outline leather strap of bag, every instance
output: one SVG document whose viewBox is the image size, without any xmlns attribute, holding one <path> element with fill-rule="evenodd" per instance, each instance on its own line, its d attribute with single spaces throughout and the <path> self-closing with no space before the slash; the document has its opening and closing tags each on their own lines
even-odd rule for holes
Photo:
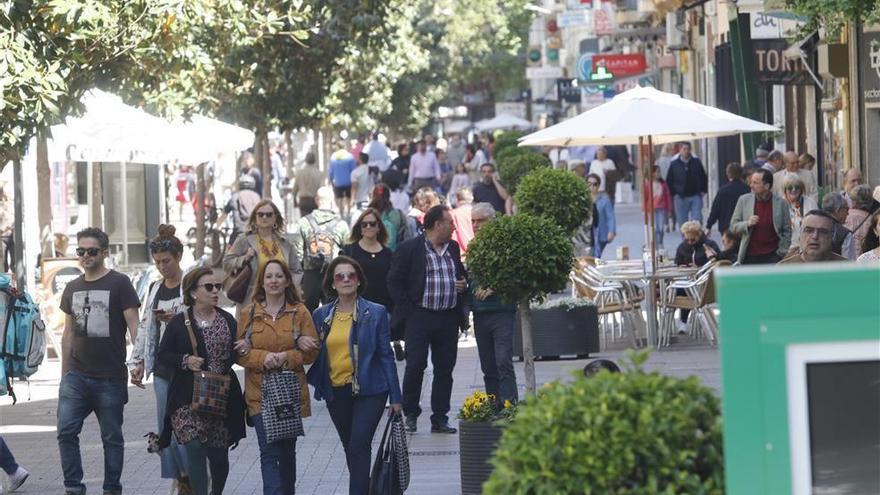
<svg viewBox="0 0 880 495">
<path fill-rule="evenodd" d="M 197 349 L 197 341 L 193 330 L 191 324 L 190 320 L 187 314 L 187 318 L 185 318 L 185 325 L 187 329 L 190 342 L 192 346 L 193 350 L 193 356 L 198 358 L 199 357 Z"/>
</svg>

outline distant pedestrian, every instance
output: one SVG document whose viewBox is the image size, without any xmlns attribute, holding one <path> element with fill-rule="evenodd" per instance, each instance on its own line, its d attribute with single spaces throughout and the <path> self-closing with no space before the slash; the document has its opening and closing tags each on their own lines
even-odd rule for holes
<svg viewBox="0 0 880 495">
<path fill-rule="evenodd" d="M 600 258 L 606 246 L 614 240 L 616 236 L 616 223 L 615 219 L 614 206 L 607 193 L 600 188 L 600 179 L 596 174 L 591 174 L 586 178 L 592 195 L 594 209 L 593 222 L 593 257 Z"/>
<path fill-rule="evenodd" d="M 310 416 L 310 402 L 304 366 L 314 362 L 320 347 L 312 320 L 293 281 L 291 272 L 281 260 L 270 260 L 263 268 L 257 279 L 259 284 L 254 294 L 253 305 L 245 309 L 240 316 L 236 337 L 247 344 L 238 350 L 237 363 L 245 368 L 245 398 L 248 414 L 255 429 L 260 453 L 260 462 L 264 495 L 291 495 L 295 494 L 296 470 L 296 437 L 268 442 L 265 412 L 262 408 L 263 388 L 265 373 L 269 371 L 292 371 L 300 384 L 299 394 L 295 395 L 294 389 L 277 390 L 285 399 L 298 401 L 300 406 L 300 419 Z"/>
<path fill-rule="evenodd" d="M 506 303 L 489 287 L 482 286 L 474 279 L 469 282 L 470 306 L 473 312 L 474 329 L 486 393 L 494 397 L 498 405 L 502 407 L 505 402 L 517 403 L 518 398 L 517 385 L 513 362 L 513 336 L 515 328 L 516 308 L 514 304 Z M 473 222 L 473 230 L 477 232 L 496 217 L 496 213 L 489 203 L 478 203 L 473 206 L 471 214 Z"/>
<path fill-rule="evenodd" d="M 256 185 L 254 190 L 262 197 L 263 193 L 263 179 L 262 172 L 255 165 L 256 161 L 253 152 L 247 151 L 241 155 L 240 161 L 241 165 L 240 175 L 248 175 L 252 177 Z"/>
<path fill-rule="evenodd" d="M 817 188 L 812 173 L 801 169 L 799 163 L 798 156 L 794 151 L 789 151 L 784 153 L 783 157 L 784 169 L 779 171 L 774 174 L 774 193 L 783 198 L 785 185 L 787 180 L 793 178 L 797 178 L 803 183 L 804 189 L 804 194 L 815 202 L 818 198 L 817 193 Z"/>
<path fill-rule="evenodd" d="M 466 187 L 471 188 L 470 176 L 467 172 L 466 167 L 462 162 L 456 166 L 454 175 L 451 182 L 448 194 L 448 199 L 449 197 L 452 206 L 456 206 L 455 200 L 457 201 L 455 196 L 458 190 Z"/>
<path fill-rule="evenodd" d="M 356 261 L 343 255 L 331 262 L 325 276 L 324 291 L 332 296 L 331 302 L 320 307 L 313 315 L 313 321 L 320 337 L 321 348 L 317 361 L 309 368 L 308 381 L 314 388 L 315 400 L 326 400 L 328 410 L 345 452 L 349 476 L 349 495 L 366 495 L 369 491 L 371 451 L 372 440 L 386 405 L 390 401 L 390 413 L 401 412 L 401 395 L 397 372 L 389 338 L 389 317 L 386 308 L 361 297 L 365 288 L 364 271 Z"/>
<path fill-rule="evenodd" d="M 384 143 L 379 140 L 379 132 L 373 132 L 371 141 L 367 144 L 362 152 L 367 153 L 369 158 L 368 164 L 371 168 L 375 167 L 379 172 L 383 172 L 387 170 L 391 164 L 391 160 L 388 148 Z"/>
<path fill-rule="evenodd" d="M 822 209 L 831 215 L 833 219 L 832 246 L 832 251 L 837 254 L 851 260 L 856 260 L 855 253 L 854 238 L 851 231 L 845 227 L 845 223 L 849 213 L 849 209 L 846 196 L 842 193 L 836 192 L 832 192 L 825 195 L 822 200 Z"/>
<path fill-rule="evenodd" d="M 466 146 L 466 154 L 464 160 L 467 170 L 471 177 L 471 182 L 474 183 L 478 182 L 481 168 L 483 164 L 488 163 L 488 159 L 484 151 L 475 144 L 470 144 Z"/>
<path fill-rule="evenodd" d="M 465 260 L 468 245 L 473 239 L 475 235 L 472 225 L 472 220 L 471 213 L 474 200 L 473 195 L 470 188 L 463 188 L 458 190 L 457 195 L 456 207 L 451 210 L 454 228 L 453 237 L 461 249 L 462 259 Z"/>
<path fill-rule="evenodd" d="M 775 151 L 770 152 L 767 158 L 767 161 L 762 164 L 761 167 L 762 169 L 767 170 L 774 174 L 783 169 L 783 158 L 784 156 L 782 152 L 777 150 L 773 150 Z"/>
<path fill-rule="evenodd" d="M 441 177 L 441 173 L 439 163 L 434 152 L 427 150 L 425 141 L 422 140 L 417 143 L 417 152 L 410 158 L 408 184 L 408 190 L 415 191 L 424 187 L 429 187 L 433 188 L 438 187 Z"/>
<path fill-rule="evenodd" d="M 718 190 L 712 203 L 709 216 L 706 225 L 706 230 L 710 231 L 717 221 L 717 227 L 719 232 L 723 232 L 729 230 L 731 218 L 735 209 L 739 197 L 750 192 L 749 186 L 742 179 L 743 168 L 737 162 L 732 162 L 726 166 L 726 176 L 729 181 Z"/>
<path fill-rule="evenodd" d="M 596 158 L 591 161 L 588 171 L 588 174 L 596 174 L 600 179 L 600 188 L 604 189 L 606 185 L 605 176 L 605 172 L 616 170 L 615 162 L 608 157 L 606 148 L 604 146 L 600 146 L 596 152 Z"/>
<path fill-rule="evenodd" d="M 652 183 L 648 184 L 646 176 L 645 181 L 645 191 L 648 186 L 652 188 L 654 226 L 654 237 L 656 245 L 663 246 L 664 235 L 667 219 L 673 209 L 671 194 L 664 180 L 659 166 L 654 166 L 653 179 Z M 643 207 L 646 212 L 652 211 L 646 197 L 644 200 Z"/>
<path fill-rule="evenodd" d="M 397 148 L 397 156 L 393 159 L 389 168 L 396 170 L 401 174 L 402 178 L 401 185 L 406 184 L 408 180 L 410 163 L 411 158 L 410 153 L 410 145 L 407 143 L 400 143 Z M 383 181 L 387 181 L 383 177 Z"/>
<path fill-rule="evenodd" d="M 302 286 L 302 293 L 306 307 L 312 312 L 317 307 L 322 299 L 321 286 L 324 273 L 331 260 L 338 255 L 349 236 L 350 232 L 349 226 L 337 213 L 332 210 L 333 194 L 329 188 L 321 188 L 318 193 L 318 208 L 298 221 L 291 240 L 295 257 L 302 260 L 303 267 Z"/>
<path fill-rule="evenodd" d="M 223 493 L 229 470 L 228 450 L 245 437 L 245 404 L 238 379 L 232 367 L 242 346 L 236 343 L 237 325 L 234 316 L 218 307 L 221 285 L 210 268 L 196 268 L 185 275 L 182 284 L 185 313 L 176 315 L 169 324 L 161 340 L 158 356 L 160 364 L 175 371 L 168 394 L 168 402 L 159 444 L 162 449 L 169 447 L 172 435 L 185 447 L 191 487 L 196 495 L 209 495 L 219 495 Z M 206 413 L 193 408 L 195 373 L 202 371 L 228 376 L 229 386 L 224 416 Z"/>
<path fill-rule="evenodd" d="M 388 235 L 387 242 L 384 244 L 393 252 L 397 247 L 397 245 L 405 240 L 407 236 L 407 219 L 405 213 L 396 207 L 391 200 L 390 188 L 384 184 L 378 184 L 373 188 L 372 199 L 368 207 L 374 209 L 381 214 L 381 219 L 384 225 Z"/>
<path fill-rule="evenodd" d="M 356 166 L 356 157 L 346 149 L 343 148 L 338 150 L 331 155 L 328 177 L 333 188 L 335 198 L 337 207 L 340 213 L 344 218 L 348 218 L 350 204 L 352 197 L 352 190 L 351 175 Z"/>
<path fill-rule="evenodd" d="M 843 189 L 844 196 L 848 206 L 851 206 L 851 202 L 852 202 L 850 194 L 853 188 L 864 183 L 861 171 L 857 168 L 851 167 L 844 172 Z"/>
<path fill-rule="evenodd" d="M 66 495 L 84 495 L 87 487 L 82 483 L 83 473 L 79 436 L 85 419 L 94 412 L 100 428 L 104 454 L 104 473 L 103 490 L 105 494 L 122 494 L 121 474 L 123 469 L 125 447 L 122 429 L 124 405 L 128 402 L 125 332 L 127 328 L 133 342 L 137 340 L 139 298 L 129 278 L 125 275 L 105 267 L 105 261 L 109 253 L 109 240 L 107 234 L 96 228 L 90 227 L 77 233 L 77 255 L 84 274 L 67 284 L 61 298 L 60 308 L 66 315 L 62 345 L 62 377 L 59 389 L 57 413 L 57 436 Z"/>
<path fill-rule="evenodd" d="M 157 359 L 159 345 L 169 322 L 178 314 L 184 311 L 182 283 L 183 273 L 180 263 L 183 252 L 183 243 L 174 235 L 176 227 L 169 225 L 158 225 L 158 235 L 149 244 L 150 254 L 162 278 L 152 283 L 149 287 L 140 324 L 129 362 L 134 368 L 131 372 L 131 383 L 137 386 L 143 386 L 143 381 L 153 374 L 158 426 L 158 432 L 163 428 L 169 389 L 175 370 L 162 365 Z M 192 490 L 189 479 L 185 448 L 172 436 L 169 448 L 159 451 L 162 479 L 172 479 L 172 490 L 181 495 L 191 494 Z"/>
<path fill-rule="evenodd" d="M 403 242 L 394 254 L 388 279 L 389 289 L 395 302 L 395 310 L 392 316 L 392 327 L 404 325 L 406 346 L 406 369 L 403 384 L 403 402 L 407 429 L 414 433 L 417 428 L 417 419 L 422 410 L 419 404 L 422 391 L 422 382 L 430 348 L 433 367 L 433 383 L 431 389 L 431 431 L 435 433 L 457 433 L 456 429 L 449 425 L 448 418 L 452 388 L 452 374 L 456 361 L 459 328 L 468 328 L 464 305 L 464 294 L 467 288 L 466 271 L 460 259 L 460 249 L 452 239 L 452 216 L 448 207 L 439 205 L 430 209 L 424 216 L 425 235 Z"/>
<path fill-rule="evenodd" d="M 310 197 L 314 199 L 316 197 L 318 189 L 326 183 L 326 176 L 322 171 L 318 169 L 315 154 L 309 151 L 306 156 L 304 165 L 296 172 L 293 189 L 292 190 L 298 206 L 304 197 Z"/>
<path fill-rule="evenodd" d="M 294 276 L 295 284 L 300 286 L 303 276 L 302 253 L 298 249 L 298 245 L 290 239 L 286 232 L 284 219 L 278 207 L 271 200 L 262 200 L 253 210 L 248 221 L 247 234 L 239 237 L 227 251 L 223 258 L 223 267 L 227 277 L 237 274 L 246 266 L 250 267 L 251 273 L 248 283 L 248 291 L 244 301 L 237 305 L 238 312 L 251 301 L 256 286 L 256 275 L 270 259 L 283 260 L 290 268 Z"/>
<path fill-rule="evenodd" d="M 460 134 L 454 134 L 447 148 L 447 157 L 448 161 L 453 168 L 453 170 L 458 170 L 458 166 L 464 163 L 465 156 L 467 152 L 466 146 L 462 141 Z"/>
<path fill-rule="evenodd" d="M 788 252 L 791 242 L 790 207 L 784 199 L 773 194 L 773 174 L 768 170 L 762 168 L 755 171 L 750 178 L 751 193 L 740 196 L 731 219 L 730 230 L 742 238 L 737 259 L 740 264 L 773 264 L 783 259 Z"/>
<path fill-rule="evenodd" d="M 261 201 L 260 196 L 256 191 L 257 184 L 251 175 L 241 175 L 238 181 L 238 191 L 234 192 L 225 206 L 221 214 L 214 224 L 215 230 L 220 230 L 225 222 L 226 218 L 231 214 L 232 218 L 233 228 L 228 241 L 228 245 L 232 245 L 239 236 L 247 231 L 247 227 L 249 219 L 256 205 Z"/>
<path fill-rule="evenodd" d="M 16 463 L 14 456 L 2 436 L 0 438 L 0 467 L 8 476 L 6 485 L 9 492 L 13 492 L 20 488 L 29 477 L 29 473 L 27 470 Z"/>
<path fill-rule="evenodd" d="M 753 161 L 756 168 L 762 168 L 767 161 L 770 152 L 768 149 L 759 146 L 756 150 L 755 154 L 755 158 Z"/>
<path fill-rule="evenodd" d="M 673 196 L 676 219 L 680 225 L 689 220 L 696 220 L 702 224 L 703 195 L 708 192 L 708 177 L 700 159 L 692 155 L 689 143 L 681 143 L 678 157 L 671 162 L 669 171 L 666 180 L 668 186 Z"/>
<path fill-rule="evenodd" d="M 480 168 L 480 181 L 474 184 L 472 189 L 474 202 L 486 202 L 492 204 L 498 213 L 503 215 L 508 213 L 508 203 L 510 199 L 510 195 L 506 189 L 501 183 L 497 173 L 495 167 L 492 163 L 484 163 Z"/>
<path fill-rule="evenodd" d="M 872 211 L 874 202 L 870 187 L 865 185 L 861 185 L 854 187 L 851 191 L 851 198 L 852 204 L 845 222 L 845 227 L 853 233 L 853 241 L 856 258 L 862 253 L 862 245 L 866 236 L 870 229 L 870 222 L 868 221 Z"/>
<path fill-rule="evenodd" d="M 356 157 L 359 160 L 357 165 L 350 175 L 351 189 L 351 202 L 350 207 L 351 211 L 358 211 L 364 209 L 369 202 L 371 193 L 374 183 L 373 177 L 370 173 L 368 162 L 369 162 L 369 157 L 366 153 L 362 153 Z"/>
</svg>

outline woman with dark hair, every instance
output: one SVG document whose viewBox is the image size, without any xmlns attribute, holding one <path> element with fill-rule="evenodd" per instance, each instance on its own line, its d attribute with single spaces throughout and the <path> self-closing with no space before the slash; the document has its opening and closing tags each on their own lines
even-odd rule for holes
<svg viewBox="0 0 880 495">
<path fill-rule="evenodd" d="M 247 341 L 249 346 L 238 351 L 238 363 L 245 368 L 245 398 L 249 417 L 256 431 L 259 448 L 264 495 L 295 494 L 296 468 L 296 438 L 268 442 L 261 409 L 263 376 L 265 370 L 289 370 L 295 373 L 300 384 L 300 417 L 310 417 L 310 403 L 304 365 L 313 363 L 320 347 L 311 317 L 293 281 L 292 274 L 286 265 L 278 260 L 270 260 L 263 267 L 257 278 L 259 283 L 255 291 L 252 305 L 245 309 L 239 317 L 238 338 Z"/>
<path fill-rule="evenodd" d="M 245 404 L 237 377 L 232 370 L 238 351 L 234 341 L 237 330 L 235 317 L 218 307 L 221 284 L 215 277 L 211 268 L 196 268 L 184 276 L 182 284 L 183 304 L 188 307 L 184 313 L 176 315 L 170 322 L 161 340 L 158 355 L 158 363 L 174 371 L 169 390 L 166 412 L 159 445 L 163 449 L 170 445 L 172 433 L 185 448 L 192 491 L 198 495 L 208 495 L 211 485 L 211 495 L 218 495 L 223 492 L 229 469 L 228 448 L 237 446 L 238 441 L 245 437 Z M 193 397 L 194 372 L 205 371 L 229 376 L 230 382 L 225 417 L 196 411 L 191 408 Z M 210 484 L 207 465 L 210 464 Z"/>
<path fill-rule="evenodd" d="M 368 494 L 370 472 L 371 442 L 389 397 L 393 414 L 401 412 L 401 395 L 396 368 L 390 346 L 389 314 L 384 307 L 361 297 L 365 287 L 364 272 L 358 262 L 348 256 L 338 256 L 330 263 L 324 279 L 324 291 L 334 297 L 333 301 L 317 309 L 312 317 L 322 343 L 318 358 L 308 371 L 308 381 L 314 388 L 315 400 L 327 400 L 327 407 L 344 449 L 350 476 L 349 493 L 353 495 Z"/>
<path fill-rule="evenodd" d="M 876 263 L 880 262 L 880 209 L 870 217 L 870 227 L 864 238 L 862 245 L 862 253 L 856 261 L 868 263 Z"/>
<path fill-rule="evenodd" d="M 390 190 L 388 186 L 380 183 L 373 188 L 372 197 L 369 207 L 376 210 L 379 214 L 387 232 L 387 242 L 382 243 L 393 252 L 396 248 L 397 244 L 405 239 L 407 227 L 406 218 L 404 213 L 394 207 L 390 198 Z"/>
<path fill-rule="evenodd" d="M 267 199 L 259 202 L 252 211 L 248 223 L 248 231 L 245 235 L 239 236 L 223 258 L 223 267 L 228 277 L 236 274 L 247 264 L 251 269 L 251 276 L 248 283 L 248 292 L 244 302 L 237 305 L 239 314 L 242 307 L 251 301 L 257 285 L 256 280 L 257 275 L 268 261 L 274 259 L 282 261 L 289 267 L 294 277 L 294 284 L 299 290 L 303 273 L 301 261 L 297 255 L 293 244 L 285 235 L 285 223 L 280 211 L 272 201 Z"/>
<path fill-rule="evenodd" d="M 180 263 L 184 248 L 182 243 L 175 235 L 175 226 L 162 224 L 158 226 L 158 234 L 149 244 L 150 253 L 156 267 L 162 278 L 150 285 L 139 327 L 129 363 L 131 369 L 131 381 L 135 386 L 143 387 L 143 381 L 153 375 L 159 429 L 163 427 L 169 390 L 175 370 L 157 362 L 156 356 L 159 349 L 159 344 L 168 324 L 176 315 L 184 310 L 181 284 L 183 273 Z M 189 482 L 185 450 L 172 435 L 170 448 L 160 451 L 161 478 L 170 479 L 180 495 L 192 494 Z"/>
</svg>

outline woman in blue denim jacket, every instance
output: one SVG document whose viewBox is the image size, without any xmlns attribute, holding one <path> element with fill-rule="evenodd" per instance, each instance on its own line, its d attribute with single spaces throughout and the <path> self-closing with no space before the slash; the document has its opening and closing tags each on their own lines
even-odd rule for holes
<svg viewBox="0 0 880 495">
<path fill-rule="evenodd" d="M 307 373 L 308 383 L 314 387 L 315 400 L 325 400 L 333 422 L 344 448 L 350 473 L 349 494 L 368 494 L 371 453 L 371 442 L 389 397 L 393 414 L 401 411 L 401 395 L 396 366 L 390 344 L 389 316 L 384 306 L 363 299 L 360 295 L 367 285 L 362 268 L 354 259 L 339 255 L 330 264 L 326 271 L 323 286 L 324 291 L 336 299 L 314 311 L 313 319 L 321 344 L 319 356 Z"/>
</svg>

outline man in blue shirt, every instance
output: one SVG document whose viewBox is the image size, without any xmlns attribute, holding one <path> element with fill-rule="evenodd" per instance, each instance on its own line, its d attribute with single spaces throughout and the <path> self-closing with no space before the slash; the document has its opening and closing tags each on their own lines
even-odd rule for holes
<svg viewBox="0 0 880 495">
<path fill-rule="evenodd" d="M 335 200 L 341 216 L 348 219 L 351 197 L 351 174 L 356 165 L 354 157 L 348 150 L 343 148 L 338 150 L 331 155 L 328 176 L 334 190 Z"/>
</svg>

